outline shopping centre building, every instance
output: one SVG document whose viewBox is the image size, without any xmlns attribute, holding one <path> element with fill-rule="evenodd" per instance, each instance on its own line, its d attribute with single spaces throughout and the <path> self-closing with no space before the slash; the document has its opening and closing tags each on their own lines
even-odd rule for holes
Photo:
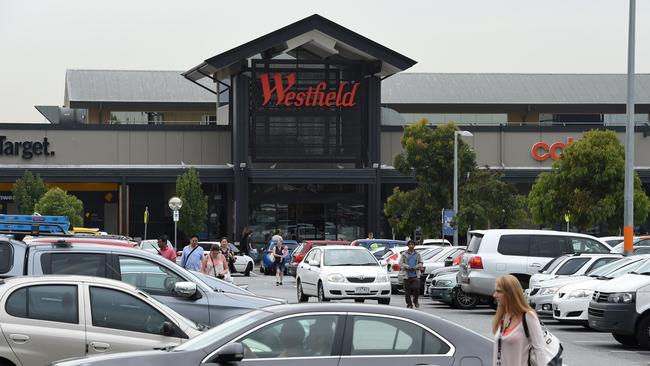
<svg viewBox="0 0 650 366">
<path fill-rule="evenodd" d="M 198 170 L 209 200 L 208 230 L 200 235 L 213 239 L 225 235 L 238 237 L 245 225 L 255 226 L 260 241 L 276 228 L 288 235 L 302 238 L 352 240 L 373 231 L 376 237 L 392 235 L 381 210 L 393 187 L 411 188 L 415 182 L 392 168 L 394 156 L 402 151 L 400 141 L 404 126 L 425 117 L 431 125 L 454 121 L 474 135 L 463 140 L 474 148 L 478 165 L 503 170 L 505 180 L 516 184 L 526 193 L 539 173 L 549 169 L 565 144 L 592 129 L 612 129 L 623 139 L 625 125 L 626 75 L 607 74 L 467 74 L 403 73 L 417 62 L 413 60 L 316 14 L 208 59 L 186 71 L 67 70 L 64 107 L 37 106 L 51 124 L 0 124 L 0 213 L 16 212 L 10 187 L 27 170 L 37 173 L 49 184 L 60 186 L 84 200 L 85 225 L 132 236 L 143 236 L 143 212 L 146 206 L 150 211 L 149 236 L 173 232 L 173 222 L 166 202 L 174 194 L 176 177 L 192 166 Z M 650 75 L 637 75 L 635 152 L 637 169 L 647 191 L 650 186 Z"/>
</svg>

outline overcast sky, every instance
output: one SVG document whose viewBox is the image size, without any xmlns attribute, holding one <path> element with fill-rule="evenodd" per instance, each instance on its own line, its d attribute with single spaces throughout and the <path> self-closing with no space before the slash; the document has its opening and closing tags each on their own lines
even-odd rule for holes
<svg viewBox="0 0 650 366">
<path fill-rule="evenodd" d="M 417 61 L 411 72 L 591 73 L 627 73 L 628 0 L 430 0 L 412 1 L 402 0 L 344 1 L 268 0 L 210 1 L 194 0 L 0 0 L 0 122 L 24 122 L 45 121 L 33 105 L 63 105 L 65 69 L 121 69 L 186 70 L 215 55 L 315 13 L 319 14 Z M 650 0 L 638 0 L 636 18 L 636 73 L 650 73 Z"/>
</svg>

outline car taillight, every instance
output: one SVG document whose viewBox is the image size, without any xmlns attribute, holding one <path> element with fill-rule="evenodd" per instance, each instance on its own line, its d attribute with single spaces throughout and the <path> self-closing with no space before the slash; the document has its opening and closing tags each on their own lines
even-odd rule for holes
<svg viewBox="0 0 650 366">
<path fill-rule="evenodd" d="M 462 257 L 462 255 L 461 255 L 457 256 L 457 257 L 453 259 L 452 264 L 455 265 L 459 265 Z"/>
<path fill-rule="evenodd" d="M 395 254 L 391 256 L 387 259 L 387 263 L 392 263 L 396 261 L 398 261 L 399 257 L 399 255 L 397 254 Z"/>
<path fill-rule="evenodd" d="M 392 267 L 393 271 L 399 271 L 400 269 L 400 265 L 397 263 L 393 264 Z"/>
<path fill-rule="evenodd" d="M 483 269 L 483 267 L 482 260 L 480 256 L 475 256 L 471 258 L 468 263 L 470 268 L 475 269 Z"/>
</svg>

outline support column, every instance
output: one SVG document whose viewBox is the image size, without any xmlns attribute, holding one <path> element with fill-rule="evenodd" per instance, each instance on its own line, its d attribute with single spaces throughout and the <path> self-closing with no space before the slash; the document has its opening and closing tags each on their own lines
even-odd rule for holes
<svg viewBox="0 0 650 366">
<path fill-rule="evenodd" d="M 247 76 L 241 74 L 234 77 L 233 88 L 234 97 L 232 106 L 234 113 L 233 118 L 232 139 L 231 143 L 232 149 L 232 157 L 234 173 L 234 184 L 233 227 L 234 231 L 233 240 L 239 241 L 244 227 L 248 225 L 249 209 L 249 199 L 248 172 L 250 168 L 248 156 L 249 126 L 249 88 L 250 82 Z"/>
<path fill-rule="evenodd" d="M 128 207 L 129 203 L 128 194 L 128 186 L 126 182 L 126 177 L 121 177 L 121 179 L 118 194 L 119 195 L 118 202 L 118 211 L 119 209 L 118 218 L 118 229 L 120 235 L 128 235 L 129 230 L 128 229 Z"/>
<path fill-rule="evenodd" d="M 380 154 L 381 132 L 381 78 L 374 76 L 368 79 L 368 156 L 368 160 L 367 166 L 373 168 L 375 172 L 375 176 L 373 182 L 368 185 L 369 189 L 368 194 L 368 231 L 372 231 L 376 236 L 381 226 L 380 219 L 382 214 L 381 209 L 382 205 L 381 198 L 381 173 L 380 169 L 381 163 Z"/>
</svg>

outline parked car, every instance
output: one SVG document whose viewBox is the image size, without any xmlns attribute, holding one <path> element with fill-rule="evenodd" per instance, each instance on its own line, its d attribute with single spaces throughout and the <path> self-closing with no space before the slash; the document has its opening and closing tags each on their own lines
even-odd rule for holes
<svg viewBox="0 0 650 366">
<path fill-rule="evenodd" d="M 453 290 L 456 286 L 457 283 L 456 278 L 457 272 L 450 272 L 439 275 L 431 279 L 430 285 L 425 289 L 425 294 L 428 294 L 432 300 L 442 302 L 446 304 L 452 305 L 453 301 L 453 295 L 452 297 Z"/>
<path fill-rule="evenodd" d="M 635 249 L 645 247 L 650 247 L 650 236 L 640 236 L 642 237 L 635 238 L 633 242 L 633 245 Z M 624 251 L 624 243 L 620 242 L 612 248 L 612 252 L 615 253 L 623 253 Z"/>
<path fill-rule="evenodd" d="M 424 264 L 423 279 L 435 269 L 444 267 L 448 259 L 453 259 L 460 255 L 465 251 L 465 247 L 453 246 L 424 246 L 420 245 L 415 247 L 416 251 L 420 252 Z M 387 265 L 387 271 L 389 275 L 393 292 L 403 289 L 403 284 L 399 280 L 399 275 L 400 268 L 399 264 L 401 256 L 409 247 L 395 247 L 390 250 L 392 254 L 387 253 L 382 259 L 386 261 Z M 425 287 L 425 281 L 421 281 L 421 293 L 424 293 Z"/>
<path fill-rule="evenodd" d="M 589 326 L 594 329 L 611 333 L 616 340 L 622 344 L 629 346 L 639 346 L 644 349 L 650 350 L 650 259 L 635 270 L 600 285 L 596 289 L 589 304 L 588 312 Z"/>
<path fill-rule="evenodd" d="M 382 258 L 391 248 L 398 247 L 405 247 L 407 242 L 402 240 L 384 239 L 359 239 L 352 241 L 351 246 L 361 246 L 366 248 L 378 259 Z"/>
<path fill-rule="evenodd" d="M 239 248 L 237 248 L 233 243 L 228 243 L 231 251 L 235 256 L 235 261 L 234 266 L 237 273 L 242 273 L 246 276 L 250 276 L 250 272 L 254 269 L 254 262 L 251 257 L 240 252 Z M 207 256 L 209 252 L 212 245 L 215 244 L 220 245 L 220 242 L 201 241 L 197 244 L 204 249 L 204 255 Z"/>
<path fill-rule="evenodd" d="M 363 365 L 383 366 L 406 365 L 491 365 L 493 361 L 493 341 L 471 330 L 424 312 L 392 307 L 339 303 L 334 304 L 297 304 L 271 307 L 230 320 L 181 345 L 168 350 L 157 350 L 108 356 L 97 356 L 89 358 L 56 362 L 51 366 L 169 366 L 184 365 L 193 366 L 225 364 L 259 366 L 340 366 Z"/>
<path fill-rule="evenodd" d="M 273 267 L 273 248 L 276 244 L 276 240 L 270 240 L 266 248 L 262 254 L 262 259 L 260 262 L 260 272 L 266 275 L 275 273 Z M 288 267 L 289 267 L 293 250 L 297 248 L 299 244 L 296 240 L 282 240 L 282 246 L 288 246 L 288 254 L 285 258 L 285 275 Z"/>
<path fill-rule="evenodd" d="M 328 301 L 332 299 L 342 299 L 351 298 L 358 302 L 362 302 L 367 299 L 377 300 L 381 304 L 390 304 L 391 286 L 385 269 L 366 248 L 353 246 L 336 246 L 332 245 L 312 248 L 298 267 L 296 276 L 297 296 L 299 302 L 306 302 L 311 295 L 317 297 L 319 302 Z"/>
<path fill-rule="evenodd" d="M 60 359 L 90 355 L 168 347 L 178 345 L 202 332 L 197 325 L 133 286 L 110 279 L 82 276 L 48 276 L 34 277 L 29 276 L 0 280 L 0 344 L 0 363 L 6 365 L 2 357 L 14 365 L 31 366 L 41 366 Z"/>
<path fill-rule="evenodd" d="M 444 246 L 450 246 L 453 244 L 446 239 L 423 239 L 421 245 Z"/>
<path fill-rule="evenodd" d="M 598 269 L 599 276 L 586 281 L 571 284 L 564 286 L 558 290 L 553 299 L 553 318 L 561 322 L 585 325 L 588 325 L 588 313 L 589 303 L 596 288 L 602 285 L 607 281 L 620 277 L 627 273 L 633 272 L 650 261 L 650 256 L 635 256 L 627 257 L 618 261 L 602 267 L 601 269 L 612 268 L 605 266 L 616 265 L 611 271 L 602 273 Z"/>
<path fill-rule="evenodd" d="M 501 275 L 510 274 L 518 278 L 524 289 L 528 288 L 530 276 L 538 271 L 554 258 L 565 254 L 582 253 L 609 253 L 611 249 L 608 245 L 591 236 L 577 233 L 539 230 L 527 230 L 496 229 L 492 230 L 479 230 L 469 232 L 472 236 L 466 252 L 462 257 L 459 274 L 459 282 L 464 292 L 481 296 L 491 297 L 495 288 L 496 278 Z"/>
<path fill-rule="evenodd" d="M 606 243 L 612 247 L 613 247 L 622 242 L 623 242 L 624 238 L 623 236 L 607 236 L 605 237 L 599 237 L 598 239 L 601 241 Z"/>
<path fill-rule="evenodd" d="M 135 248 L 107 245 L 72 243 L 65 241 L 58 241 L 54 244 L 44 243 L 28 243 L 12 240 L 3 240 L 0 235 L 0 253 L 7 254 L 9 266 L 0 266 L 0 277 L 9 277 L 25 275 L 60 274 L 87 275 L 115 279 L 134 285 L 189 319 L 213 326 L 219 324 L 226 319 L 259 308 L 280 303 L 275 299 L 218 291 L 209 286 L 195 275 L 161 256 Z"/>
<path fill-rule="evenodd" d="M 314 247 L 318 246 L 333 245 L 348 245 L 351 243 L 346 241 L 322 240 L 307 240 L 299 245 L 292 253 L 292 254 L 289 266 L 287 268 L 287 273 L 295 277 L 297 272 L 297 268 L 299 264 L 303 259 L 306 254 Z"/>
<path fill-rule="evenodd" d="M 560 287 L 569 283 L 569 281 L 554 281 L 550 286 L 544 286 L 549 280 L 570 277 L 581 276 L 612 262 L 620 260 L 623 256 L 616 254 L 590 254 L 580 253 L 576 254 L 562 256 L 549 263 L 554 263 L 548 269 L 532 276 L 530 282 L 530 287 L 526 292 L 527 298 L 529 303 L 538 313 L 552 315 L 552 303 L 554 294 Z"/>
</svg>

